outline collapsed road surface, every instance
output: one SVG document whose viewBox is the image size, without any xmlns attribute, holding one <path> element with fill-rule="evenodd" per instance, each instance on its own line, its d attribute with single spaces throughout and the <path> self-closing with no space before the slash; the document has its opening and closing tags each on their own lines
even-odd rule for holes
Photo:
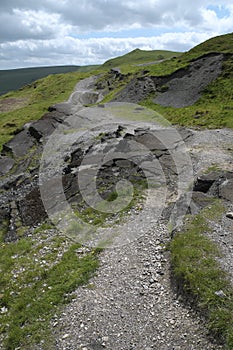
<svg viewBox="0 0 233 350">
<path fill-rule="evenodd" d="M 39 120 L 28 125 L 4 146 L 0 162 L 2 175 L 0 201 L 2 208 L 0 214 L 8 223 L 6 242 L 13 242 L 18 239 L 18 221 L 31 229 L 36 224 L 40 224 L 48 216 L 67 237 L 83 244 L 82 254 L 86 254 L 92 246 L 104 246 L 104 250 L 100 255 L 100 266 L 96 274 L 87 285 L 77 289 L 73 296 L 74 300 L 63 309 L 61 314 L 54 317 L 51 324 L 56 349 L 85 350 L 109 349 L 113 350 L 128 349 L 190 350 L 217 349 L 223 348 L 207 335 L 204 323 L 191 308 L 184 305 L 174 292 L 171 283 L 169 256 L 165 246 L 171 238 L 166 224 L 170 221 L 174 227 L 179 227 L 186 212 L 198 210 L 201 206 L 198 195 L 202 193 L 200 174 L 214 163 L 222 170 L 211 180 L 205 179 L 211 183 L 205 194 L 214 183 L 219 189 L 228 209 L 232 211 L 232 200 L 226 187 L 231 188 L 233 166 L 232 159 L 232 130 L 191 131 L 183 128 L 176 130 L 154 112 L 135 104 L 127 103 L 100 104 L 96 107 L 84 107 L 102 100 L 103 92 L 95 89 L 95 77 L 80 82 L 68 101 L 51 107 L 51 111 Z M 77 231 L 70 233 L 66 228 L 68 220 L 73 220 L 72 206 L 79 210 L 83 204 L 83 199 L 89 205 L 106 212 L 110 211 L 114 217 L 105 225 L 96 229 L 92 222 L 86 223 L 81 222 Z M 144 200 L 140 199 L 138 205 L 129 209 L 123 219 L 118 213 L 127 206 L 132 196 L 132 189 L 129 183 L 137 184 L 145 180 L 148 185 L 144 193 Z M 232 272 L 232 253 L 230 243 L 226 249 L 222 266 Z M 114 189 L 118 189 L 118 198 L 121 190 L 126 201 L 106 201 Z M 225 219 L 222 231 L 232 231 L 232 220 Z M 196 202 L 189 191 L 194 178 L 196 185 Z M 212 237 L 223 247 L 228 236 Z M 179 199 L 186 195 L 185 203 L 180 204 Z M 34 349 L 43 349 L 43 343 Z M 94 191 L 93 183 L 97 186 L 98 191 Z"/>
</svg>

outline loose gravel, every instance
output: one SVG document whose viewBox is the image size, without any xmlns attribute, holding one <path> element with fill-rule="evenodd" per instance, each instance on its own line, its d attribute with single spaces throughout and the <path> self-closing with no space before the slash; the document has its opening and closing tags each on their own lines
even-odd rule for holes
<svg viewBox="0 0 233 350">
<path fill-rule="evenodd" d="M 96 350 L 100 349 L 123 350 L 135 349 L 184 350 L 222 349 L 222 347 L 213 342 L 207 335 L 207 331 L 203 322 L 191 309 L 183 304 L 181 300 L 177 299 L 171 287 L 169 264 L 169 254 L 165 248 L 170 237 L 166 227 L 163 223 L 157 223 L 155 227 L 130 244 L 117 248 L 107 249 L 100 255 L 100 267 L 95 277 L 90 280 L 89 284 L 78 289 L 74 295 L 74 299 L 63 311 L 61 315 L 53 320 L 52 326 L 56 344 L 55 348 L 61 350 Z M 135 227 L 135 231 L 139 228 Z"/>
</svg>

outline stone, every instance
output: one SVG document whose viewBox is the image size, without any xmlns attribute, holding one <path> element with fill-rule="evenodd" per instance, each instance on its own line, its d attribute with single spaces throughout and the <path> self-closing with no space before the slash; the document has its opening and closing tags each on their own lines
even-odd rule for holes
<svg viewBox="0 0 233 350">
<path fill-rule="evenodd" d="M 219 187 L 219 194 L 220 198 L 226 199 L 227 200 L 231 202 L 233 202 L 233 179 L 226 179 Z"/>
<path fill-rule="evenodd" d="M 44 205 L 41 198 L 39 188 L 34 188 L 22 199 L 18 201 L 17 200 L 17 205 L 22 222 L 23 225 L 28 226 L 33 226 L 41 222 L 47 218 L 47 214 L 45 210 Z"/>
<path fill-rule="evenodd" d="M 27 131 L 28 130 L 24 130 L 19 133 L 11 140 L 5 144 L 3 145 L 3 149 L 2 153 L 3 155 L 7 155 L 9 153 L 16 157 L 22 157 L 26 155 L 33 146 L 35 143 L 35 141 Z"/>
<path fill-rule="evenodd" d="M 217 292 L 216 290 L 215 295 L 221 297 L 222 298 L 226 297 L 226 294 L 221 290 L 218 291 Z"/>
<path fill-rule="evenodd" d="M 66 335 L 63 335 L 62 339 L 64 340 L 68 338 L 70 335 L 68 334 L 64 334 Z"/>
<path fill-rule="evenodd" d="M 0 160 L 0 175 L 4 175 L 8 173 L 13 167 L 15 163 L 15 162 L 12 158 L 8 157 L 1 157 Z"/>
<path fill-rule="evenodd" d="M 228 212 L 226 215 L 227 218 L 232 219 L 233 219 L 233 212 Z"/>
<path fill-rule="evenodd" d="M 36 139 L 37 142 L 40 142 L 42 138 L 45 138 L 51 135 L 59 124 L 61 124 L 63 121 L 64 114 L 60 112 L 54 111 L 53 112 L 47 113 L 40 119 L 37 121 L 31 124 L 29 128 L 29 132 L 32 137 Z"/>
<path fill-rule="evenodd" d="M 192 195 L 192 200 L 190 204 L 191 213 L 194 215 L 196 214 L 202 209 L 206 207 L 212 203 L 213 202 L 213 198 L 207 194 L 202 192 L 193 192 Z"/>
<path fill-rule="evenodd" d="M 206 193 L 210 190 L 211 186 L 219 179 L 222 174 L 222 172 L 211 172 L 209 173 L 198 176 L 194 183 L 193 190 L 194 191 Z"/>
<path fill-rule="evenodd" d="M 56 111 L 65 115 L 66 116 L 71 115 L 72 113 L 72 104 L 68 102 L 61 102 L 63 103 L 59 103 L 49 107 L 48 110 L 50 112 Z"/>
</svg>

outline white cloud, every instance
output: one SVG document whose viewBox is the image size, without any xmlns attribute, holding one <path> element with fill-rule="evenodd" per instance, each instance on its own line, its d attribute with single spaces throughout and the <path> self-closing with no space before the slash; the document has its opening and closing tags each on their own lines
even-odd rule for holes
<svg viewBox="0 0 233 350">
<path fill-rule="evenodd" d="M 185 0 L 81 0 L 42 0 L 38 2 L 31 0 L 0 0 L 0 68 L 13 68 L 21 66 L 69 64 L 81 64 L 100 63 L 113 56 L 123 54 L 137 47 L 148 49 L 157 49 L 186 50 L 212 36 L 232 31 L 233 15 L 233 6 L 231 0 L 222 0 L 219 4 L 219 0 L 196 0 L 192 3 Z M 146 28 L 151 30 L 151 37 L 135 37 L 134 28 Z M 220 19 L 217 9 L 219 5 L 228 11 L 228 15 Z M 122 38 L 117 38 L 117 33 L 120 29 Z M 114 39 L 109 32 L 115 32 Z M 81 40 L 84 34 L 86 39 Z"/>
<path fill-rule="evenodd" d="M 7 52 L 12 57 L 18 57 L 14 61 L 15 67 L 20 67 L 22 61 L 26 62 L 27 66 L 41 65 L 41 61 L 45 65 L 69 65 L 67 64 L 83 65 L 103 63 L 106 59 L 127 53 L 137 47 L 146 50 L 160 49 L 177 50 L 184 51 L 207 39 L 210 35 L 202 33 L 198 34 L 194 32 L 187 32 L 183 33 L 166 33 L 156 37 L 119 38 L 98 38 L 82 39 L 67 37 L 61 39 L 43 40 L 39 41 L 35 40 L 22 40 L 12 43 L 5 43 L 0 45 L 1 53 Z M 0 62 L 2 67 L 7 66 L 7 55 L 0 57 Z"/>
</svg>

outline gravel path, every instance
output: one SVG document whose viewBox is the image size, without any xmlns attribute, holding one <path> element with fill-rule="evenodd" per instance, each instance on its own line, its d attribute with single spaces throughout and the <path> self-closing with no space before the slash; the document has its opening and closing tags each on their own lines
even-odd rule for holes
<svg viewBox="0 0 233 350">
<path fill-rule="evenodd" d="M 153 216 L 153 211 L 149 211 L 141 224 L 135 225 L 131 232 L 138 238 L 123 246 L 107 249 L 100 254 L 100 266 L 95 276 L 89 281 L 88 285 L 78 288 L 74 295 L 74 300 L 64 308 L 61 315 L 54 317 L 51 325 L 56 340 L 55 349 L 60 350 L 99 350 L 103 349 L 116 350 L 147 350 L 151 349 L 166 350 L 195 350 L 212 349 L 219 350 L 223 348 L 209 338 L 203 321 L 177 297 L 171 287 L 170 274 L 169 253 L 164 249 L 170 237 L 165 224 L 161 220 L 157 223 Z M 195 173 L 199 172 L 203 167 L 207 167 L 219 161 L 225 168 L 229 169 L 231 156 L 219 143 L 219 157 L 216 157 L 216 140 L 223 136 L 227 139 L 223 142 L 232 143 L 232 132 L 225 131 L 221 135 L 216 131 L 210 131 L 203 134 L 196 132 L 188 145 L 190 153 L 195 163 Z M 205 139 L 206 145 L 199 146 Z M 80 90 L 86 90 L 82 85 Z"/>
<path fill-rule="evenodd" d="M 149 121 L 153 112 L 145 112 L 143 108 L 135 105 L 121 106 L 117 110 L 107 104 L 94 108 L 84 108 L 84 105 L 102 100 L 103 94 L 95 91 L 95 78 L 91 77 L 78 83 L 73 93 L 67 102 L 56 105 L 56 109 L 67 116 L 64 124 L 66 128 L 61 128 L 58 140 L 58 148 L 50 148 L 47 156 L 46 170 L 52 169 L 57 162 L 58 154 L 64 159 L 67 151 L 70 155 L 73 144 L 68 144 L 68 140 L 77 142 L 77 134 L 84 145 L 88 145 L 92 168 L 105 158 L 98 158 L 98 151 L 111 149 L 123 136 L 121 134 L 108 144 L 109 133 L 114 133 L 121 124 L 129 140 L 137 129 L 139 138 L 144 136 L 139 131 L 149 128 L 153 131 L 157 131 L 160 137 L 150 139 L 150 134 L 146 133 L 149 151 L 152 141 L 154 149 L 160 153 L 156 159 L 160 166 L 156 173 L 159 186 L 151 186 L 147 191 L 146 202 L 139 203 L 139 209 L 132 208 L 119 225 L 106 226 L 98 231 L 105 242 L 110 239 L 111 247 L 105 249 L 100 255 L 100 266 L 95 275 L 86 285 L 78 288 L 73 294 L 74 300 L 62 309 L 62 313 L 54 317 L 51 323 L 55 350 L 147 350 L 151 349 L 166 350 L 219 350 L 224 349 L 209 337 L 203 320 L 177 296 L 172 288 L 170 270 L 170 257 L 166 247 L 171 238 L 166 223 L 160 215 L 165 203 L 177 200 L 177 195 L 188 189 L 187 184 L 190 179 L 187 168 L 192 168 L 192 163 L 187 164 L 186 159 L 192 158 L 195 176 L 211 166 L 217 166 L 225 170 L 233 170 L 233 130 L 194 131 L 183 137 L 186 141 L 187 149 L 180 138 L 168 128 L 167 137 L 162 137 L 163 127 Z M 233 221 L 225 218 L 215 226 L 211 236 L 218 244 L 224 253 L 221 262 L 223 267 L 229 272 L 233 271 L 233 258 L 232 241 Z M 124 149 L 114 153 L 118 155 L 132 154 L 142 168 L 147 170 L 147 179 L 153 176 L 152 158 L 145 159 L 145 149 L 138 149 L 139 142 L 128 142 L 123 145 L 130 145 L 130 152 Z M 51 187 L 48 196 L 60 204 L 59 191 L 53 195 Z M 84 177 L 80 183 L 89 189 L 89 179 Z M 79 168 L 79 173 L 89 167 L 84 163 Z M 140 120 L 140 113 L 148 118 Z M 34 349 L 43 349 L 43 343 Z M 181 185 L 177 190 L 175 180 Z M 167 184 L 168 190 L 166 194 L 164 190 Z M 135 121 L 132 117 L 139 116 Z M 96 243 L 90 240 L 90 245 Z M 233 210 L 229 203 L 229 210 Z M 154 145 L 155 139 L 158 145 Z M 185 158 L 188 153 L 190 157 Z"/>
<path fill-rule="evenodd" d="M 171 289 L 169 269 L 169 257 L 164 247 L 169 240 L 169 235 L 165 226 L 161 222 L 137 240 L 129 245 L 104 251 L 100 258 L 100 267 L 96 275 L 87 286 L 79 288 L 76 292 L 74 301 L 65 308 L 60 318 L 54 320 L 54 333 L 56 341 L 56 349 L 72 350 L 76 349 L 91 350 L 106 349 L 119 350 L 134 349 L 185 350 L 222 349 L 208 339 L 206 330 L 199 318 L 189 308 L 185 307 L 176 298 L 174 293 Z"/>
</svg>

